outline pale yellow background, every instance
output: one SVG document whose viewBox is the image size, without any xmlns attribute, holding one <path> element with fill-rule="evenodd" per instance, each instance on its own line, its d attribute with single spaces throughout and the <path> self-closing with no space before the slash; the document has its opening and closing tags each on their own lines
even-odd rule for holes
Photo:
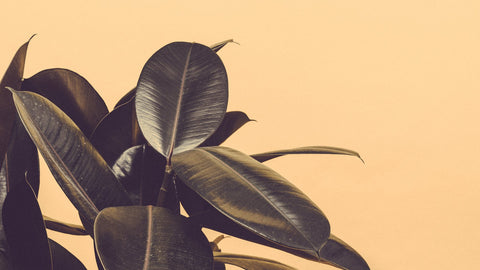
<svg viewBox="0 0 480 270">
<path fill-rule="evenodd" d="M 242 45 L 230 44 L 219 53 L 228 70 L 230 89 L 229 110 L 242 110 L 257 121 L 241 129 L 226 145 L 251 153 L 307 145 L 328 145 L 349 148 L 360 152 L 366 161 L 365 165 L 355 158 L 342 156 L 306 156 L 286 157 L 267 163 L 298 186 L 316 202 L 331 221 L 332 232 L 349 243 L 363 255 L 373 269 L 477 269 L 480 265 L 479 228 L 480 129 L 478 120 L 480 115 L 480 1 L 412 1 L 169 1 L 10 1 L 2 0 L 0 5 L 1 19 L 0 71 L 4 71 L 17 48 L 33 34 L 39 33 L 31 43 L 27 58 L 26 77 L 46 68 L 62 67 L 74 70 L 86 77 L 104 98 L 110 109 L 120 97 L 135 85 L 144 62 L 159 48 L 173 41 L 195 41 L 209 45 L 232 37 Z M 70 222 L 78 222 L 76 215 L 43 166 L 40 200 L 43 213 Z M 273 258 L 301 269 L 334 269 L 279 252 L 230 238 L 221 243 L 222 250 Z M 89 237 L 63 236 L 50 234 L 82 259 L 89 269 L 95 269 Z M 207 233 L 212 239 L 218 233 Z"/>
</svg>

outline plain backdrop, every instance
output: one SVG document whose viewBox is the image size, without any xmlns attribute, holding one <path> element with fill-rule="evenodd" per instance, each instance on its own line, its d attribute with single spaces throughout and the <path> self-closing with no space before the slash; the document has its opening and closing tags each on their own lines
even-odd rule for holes
<svg viewBox="0 0 480 270">
<path fill-rule="evenodd" d="M 305 192 L 324 212 L 331 222 L 332 232 L 354 247 L 368 262 L 372 269 L 474 269 L 480 266 L 479 229 L 480 128 L 478 121 L 480 114 L 480 2 L 456 0 L 354 1 L 141 1 L 3 1 L 0 5 L 1 21 L 0 73 L 4 71 L 19 46 L 36 32 L 28 51 L 25 76 L 29 77 L 46 68 L 61 67 L 73 70 L 85 77 L 102 96 L 111 110 L 118 99 L 135 86 L 144 63 L 156 50 L 173 41 L 194 41 L 208 45 L 232 38 L 241 45 L 229 44 L 219 53 L 227 69 L 230 89 L 229 110 L 241 110 L 257 121 L 248 124 L 224 144 L 250 154 L 271 150 L 310 145 L 330 145 L 359 151 L 366 163 L 352 157 L 308 155 L 288 156 L 266 163 Z M 76 212 L 43 165 L 39 201 L 44 214 L 68 222 L 79 223 Z M 301 269 L 329 269 L 333 268 L 232 238 L 226 238 L 220 245 L 223 251 L 269 257 Z M 89 269 L 96 269 L 90 237 L 68 236 L 48 233 L 81 259 Z M 212 240 L 219 233 L 207 232 Z"/>
</svg>

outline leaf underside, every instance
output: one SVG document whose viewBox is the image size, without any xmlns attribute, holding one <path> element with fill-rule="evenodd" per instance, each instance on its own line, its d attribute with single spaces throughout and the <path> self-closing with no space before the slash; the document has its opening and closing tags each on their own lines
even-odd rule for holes
<svg viewBox="0 0 480 270">
<path fill-rule="evenodd" d="M 336 147 L 324 146 L 308 146 L 304 147 L 301 147 L 289 149 L 279 150 L 262 153 L 252 155 L 250 156 L 260 162 L 264 162 L 272 159 L 286 155 L 295 154 L 325 154 L 346 155 L 355 156 L 359 158 L 363 162 L 363 160 L 357 152 L 350 150 Z"/>
<path fill-rule="evenodd" d="M 225 141 L 234 133 L 245 124 L 253 120 L 249 119 L 249 118 L 245 113 L 238 111 L 232 111 L 226 113 L 220 125 L 217 129 L 208 139 L 203 142 L 200 146 L 204 147 L 207 146 L 217 146 L 221 144 Z"/>
<path fill-rule="evenodd" d="M 356 252 L 353 248 L 337 237 L 331 234 L 327 242 L 320 252 L 321 262 L 337 267 L 341 269 L 350 270 L 368 270 L 370 269 L 366 261 L 362 258 L 360 254 Z"/>
</svg>

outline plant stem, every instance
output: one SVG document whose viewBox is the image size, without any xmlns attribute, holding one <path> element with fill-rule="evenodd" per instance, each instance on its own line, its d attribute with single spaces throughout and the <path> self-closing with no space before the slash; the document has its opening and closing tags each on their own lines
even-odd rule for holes
<svg viewBox="0 0 480 270">
<path fill-rule="evenodd" d="M 172 168 L 170 164 L 167 164 L 165 168 L 164 179 L 163 177 L 162 185 L 160 189 L 157 201 L 157 206 L 164 207 L 166 203 L 167 193 L 168 195 L 168 190 L 173 179 Z"/>
</svg>

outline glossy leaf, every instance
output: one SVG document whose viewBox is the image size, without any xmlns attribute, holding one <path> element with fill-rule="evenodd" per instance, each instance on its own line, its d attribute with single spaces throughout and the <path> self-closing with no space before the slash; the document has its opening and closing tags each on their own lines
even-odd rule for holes
<svg viewBox="0 0 480 270">
<path fill-rule="evenodd" d="M 45 98 L 37 94 L 25 91 L 12 91 L 16 107 L 24 125 L 49 167 L 51 172 L 66 195 L 89 224 L 93 223 L 98 211 L 106 207 L 115 206 L 130 205 L 131 203 L 125 190 L 117 180 L 109 167 L 88 140 L 70 118 L 51 102 Z"/>
<path fill-rule="evenodd" d="M 9 269 L 8 266 L 10 263 L 8 252 L 8 246 L 5 235 L 3 225 L 3 217 L 2 219 L 3 206 L 7 193 L 7 174 L 6 170 L 2 169 L 0 171 L 0 264 L 1 268 L 0 269 Z"/>
<path fill-rule="evenodd" d="M 249 122 L 254 120 L 249 119 L 249 118 L 245 113 L 238 111 L 234 111 L 230 112 L 227 112 L 224 117 L 220 125 L 214 133 L 205 141 L 200 146 L 217 146 L 223 143 L 227 139 L 235 132 L 245 124 Z"/>
<path fill-rule="evenodd" d="M 252 155 L 250 156 L 260 162 L 264 162 L 281 156 L 293 154 L 327 154 L 346 155 L 355 156 L 359 158 L 363 163 L 363 160 L 357 152 L 350 150 L 341 148 L 325 146 L 306 146 L 308 147 L 303 147 L 273 151 L 262 153 Z"/>
<path fill-rule="evenodd" d="M 309 251 L 295 249 L 268 240 L 256 233 L 240 225 L 229 218 L 212 206 L 195 192 L 189 188 L 181 181 L 177 181 L 177 187 L 180 200 L 183 206 L 189 215 L 191 220 L 199 224 L 204 227 L 249 241 L 284 251 L 309 260 L 319 261 L 318 254 L 313 254 Z"/>
<path fill-rule="evenodd" d="M 321 261 L 341 269 L 350 270 L 368 270 L 370 269 L 368 265 L 364 259 L 354 249 L 337 237 L 331 234 L 327 242 L 320 252 Z"/>
<path fill-rule="evenodd" d="M 234 265 L 241 268 L 248 270 L 295 270 L 295 268 L 289 266 L 273 260 L 252 256 L 246 255 L 232 254 L 228 253 L 214 252 L 214 261 L 226 264 Z"/>
<path fill-rule="evenodd" d="M 86 268 L 77 258 L 61 245 L 51 239 L 48 239 L 49 243 L 52 260 L 53 268 L 51 269 L 56 270 L 86 270 Z"/>
<path fill-rule="evenodd" d="M 95 240 L 97 251 L 105 270 L 158 269 L 167 269 L 171 270 L 178 269 L 193 269 L 197 270 L 213 268 L 213 258 L 209 246 L 208 241 L 201 231 L 199 227 L 191 223 L 184 217 L 172 214 L 168 209 L 150 206 L 132 206 L 128 207 L 114 207 L 105 209 L 99 214 L 95 223 Z"/>
<path fill-rule="evenodd" d="M 242 227 L 270 241 L 289 248 L 306 252 L 312 256 L 317 257 L 320 249 L 327 240 L 330 233 L 330 227 L 328 221 L 320 209 L 304 194 L 297 188 L 277 173 L 243 153 L 224 147 L 206 147 L 199 148 L 175 155 L 172 160 L 173 168 L 181 181 L 224 215 Z"/>
<path fill-rule="evenodd" d="M 230 40 L 226 40 L 212 45 L 209 47 L 215 52 L 217 52 L 229 43 L 237 43 L 232 39 L 228 39 Z"/>
<path fill-rule="evenodd" d="M 87 137 L 89 136 L 100 121 L 108 112 L 108 110 L 103 100 L 87 80 L 75 72 L 65 69 L 56 68 L 44 70 L 31 77 L 24 80 L 22 86 L 22 90 L 31 91 L 39 94 L 45 97 L 51 101 L 71 118 Z"/>
<path fill-rule="evenodd" d="M 81 225 L 77 225 L 63 222 L 53 219 L 47 216 L 43 216 L 46 228 L 55 231 L 68 234 L 75 235 L 88 235 L 87 231 Z"/>
<path fill-rule="evenodd" d="M 22 82 L 28 45 L 31 39 L 31 38 L 18 49 L 0 82 L 0 114 L 1 118 L 0 125 L 0 164 L 2 164 L 9 144 L 12 130 L 16 115 L 15 107 L 12 98 L 11 93 L 5 88 L 8 86 L 16 89 L 20 89 Z"/>
<path fill-rule="evenodd" d="M 125 151 L 115 163 L 112 169 L 117 178 L 124 186 L 135 204 L 142 205 L 156 205 L 159 190 L 163 180 L 166 162 L 165 158 L 148 145 L 140 145 L 129 148 Z M 166 207 L 170 209 L 175 213 L 179 213 L 179 203 L 176 197 L 176 192 L 173 190 L 168 194 Z"/>
<path fill-rule="evenodd" d="M 138 83 L 135 104 L 138 122 L 143 134 L 150 145 L 169 160 L 173 152 L 178 153 L 194 148 L 199 145 L 213 133 L 221 123 L 226 110 L 228 93 L 227 84 L 227 77 L 224 65 L 218 56 L 210 48 L 200 44 L 181 42 L 176 42 L 165 46 L 155 53 L 146 63 L 141 73 Z"/>
<path fill-rule="evenodd" d="M 6 238 L 8 243 L 10 256 L 15 269 L 26 269 L 51 270 L 51 261 L 48 240 L 41 212 L 33 190 L 24 180 L 23 183 L 18 182 L 13 190 L 9 191 L 5 200 L 3 208 L 3 221 Z"/>
<path fill-rule="evenodd" d="M 134 105 L 134 99 L 131 100 L 116 108 L 101 120 L 90 138 L 91 142 L 109 165 L 112 166 L 122 153 L 130 147 L 146 143 L 145 139 L 141 133 L 136 119 Z"/>
</svg>

